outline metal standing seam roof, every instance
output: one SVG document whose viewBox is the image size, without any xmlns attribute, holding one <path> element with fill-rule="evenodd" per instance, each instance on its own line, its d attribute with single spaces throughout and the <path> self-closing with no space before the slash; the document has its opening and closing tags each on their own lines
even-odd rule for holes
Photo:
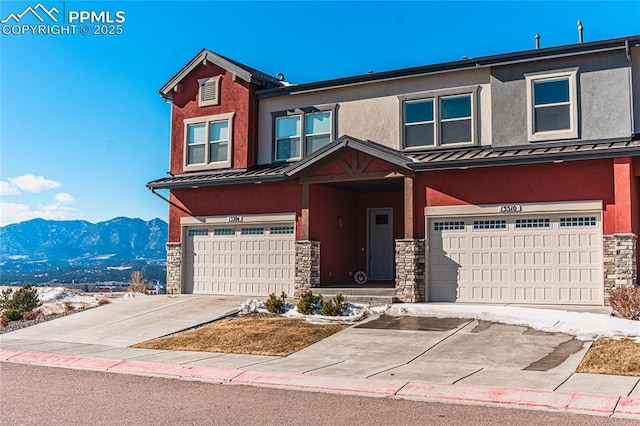
<svg viewBox="0 0 640 426">
<path fill-rule="evenodd" d="M 571 144 L 559 146 L 514 147 L 514 148 L 497 149 L 490 147 L 480 147 L 446 151 L 438 151 L 414 153 L 405 153 L 415 161 L 410 166 L 415 170 L 435 170 L 504 165 L 513 165 L 559 161 L 568 161 L 586 159 L 611 158 L 621 156 L 640 156 L 640 140 L 624 140 L 620 141 L 604 141 L 589 143 Z"/>
<path fill-rule="evenodd" d="M 263 182 L 273 182 L 293 178 L 343 148 L 352 148 L 404 168 L 417 171 L 441 170 L 477 167 L 503 166 L 589 159 L 600 159 L 624 156 L 640 156 L 640 139 L 632 140 L 605 141 L 557 146 L 518 147 L 502 149 L 487 147 L 403 153 L 370 141 L 364 141 L 344 136 L 334 142 L 306 158 L 292 164 L 280 164 L 259 166 L 248 169 L 181 175 L 159 179 L 148 183 L 147 187 L 151 189 L 193 188 L 201 186 L 211 186 L 241 184 Z"/>
</svg>

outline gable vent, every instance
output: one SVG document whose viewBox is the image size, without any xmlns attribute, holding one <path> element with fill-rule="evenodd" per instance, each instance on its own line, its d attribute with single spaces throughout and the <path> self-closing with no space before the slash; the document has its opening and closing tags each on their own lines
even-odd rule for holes
<svg viewBox="0 0 640 426">
<path fill-rule="evenodd" d="M 200 107 L 214 105 L 219 105 L 219 94 L 220 76 L 215 76 L 217 77 L 206 78 L 198 80 L 199 86 L 199 97 L 198 101 Z"/>
<path fill-rule="evenodd" d="M 217 98 L 217 86 L 216 82 L 208 82 L 203 85 L 202 90 L 202 100 L 204 101 L 208 101 L 213 100 Z"/>
</svg>

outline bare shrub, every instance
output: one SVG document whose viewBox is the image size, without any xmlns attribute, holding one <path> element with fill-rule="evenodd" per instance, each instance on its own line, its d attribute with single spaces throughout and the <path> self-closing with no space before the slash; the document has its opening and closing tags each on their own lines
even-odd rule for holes
<svg viewBox="0 0 640 426">
<path fill-rule="evenodd" d="M 140 271 L 133 271 L 130 277 L 129 282 L 129 286 L 127 291 L 131 292 L 135 292 L 144 293 L 149 288 L 149 284 L 144 277 L 143 273 Z"/>
<path fill-rule="evenodd" d="M 10 319 L 4 316 L 0 317 L 0 326 L 5 327 L 9 324 L 10 320 Z"/>
<path fill-rule="evenodd" d="M 100 299 L 97 304 L 98 306 L 102 306 L 108 304 L 112 302 L 111 299 L 104 297 Z"/>
<path fill-rule="evenodd" d="M 36 319 L 41 313 L 42 312 L 38 309 L 36 309 L 27 312 L 23 314 L 23 320 L 27 321 Z"/>
<path fill-rule="evenodd" d="M 615 314 L 619 317 L 634 320 L 640 320 L 640 287 L 628 286 L 623 286 L 615 289 L 609 294 L 609 302 Z"/>
</svg>

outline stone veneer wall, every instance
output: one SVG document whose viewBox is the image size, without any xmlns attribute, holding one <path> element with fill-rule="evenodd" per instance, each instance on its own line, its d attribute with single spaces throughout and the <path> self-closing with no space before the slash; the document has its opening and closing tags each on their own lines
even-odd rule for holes
<svg viewBox="0 0 640 426">
<path fill-rule="evenodd" d="M 604 264 L 604 289 L 605 303 L 608 303 L 609 294 L 615 289 L 622 286 L 637 285 L 636 241 L 638 237 L 634 234 L 627 233 L 623 234 L 604 235 L 604 248 L 603 252 Z"/>
<path fill-rule="evenodd" d="M 298 299 L 301 293 L 309 290 L 314 287 L 319 287 L 320 283 L 320 241 L 300 240 L 295 242 L 295 268 L 294 291 L 294 297 Z"/>
<path fill-rule="evenodd" d="M 181 277 L 182 255 L 182 248 L 181 243 L 169 243 L 166 245 L 167 255 L 167 278 L 166 288 L 167 294 L 177 294 L 181 293 Z"/>
<path fill-rule="evenodd" d="M 426 301 L 425 270 L 425 239 L 400 239 L 395 241 L 396 292 L 396 297 L 399 301 L 410 303 Z"/>
</svg>

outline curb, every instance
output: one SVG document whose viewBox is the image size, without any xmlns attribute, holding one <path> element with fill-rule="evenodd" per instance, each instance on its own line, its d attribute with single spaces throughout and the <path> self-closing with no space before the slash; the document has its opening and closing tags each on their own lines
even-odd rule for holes
<svg viewBox="0 0 640 426">
<path fill-rule="evenodd" d="M 207 367 L 66 355 L 41 352 L 6 350 L 0 349 L 0 361 L 13 363 L 138 375 L 153 376 L 228 384 L 245 385 L 362 396 L 396 398 L 430 402 L 487 405 L 525 409 L 549 410 L 582 414 L 640 419 L 640 398 L 621 396 L 559 392 L 498 387 L 423 383 L 418 382 L 392 381 L 315 375 L 295 373 L 261 372 L 229 368 Z"/>
</svg>

